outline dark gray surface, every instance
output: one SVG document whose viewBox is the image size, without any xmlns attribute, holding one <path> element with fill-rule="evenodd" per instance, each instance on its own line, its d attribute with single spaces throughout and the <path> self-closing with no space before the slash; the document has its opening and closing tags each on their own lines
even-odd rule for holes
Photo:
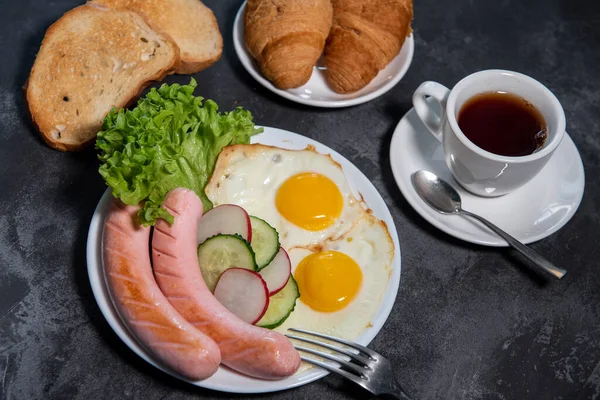
<svg viewBox="0 0 600 400">
<path fill-rule="evenodd" d="M 371 346 L 393 361 L 405 389 L 417 399 L 582 399 L 600 397 L 600 287 L 598 233 L 600 229 L 599 199 L 600 147 L 598 115 L 600 108 L 600 2 L 593 0 L 459 0 L 455 1 L 417 0 L 414 25 L 416 48 L 414 61 L 405 78 L 388 94 L 361 106 L 338 110 L 313 109 L 288 102 L 263 89 L 247 73 L 236 58 L 231 37 L 233 19 L 241 1 L 206 1 L 216 14 L 225 40 L 225 54 L 216 65 L 196 75 L 201 95 L 216 100 L 224 111 L 240 104 L 254 112 L 257 123 L 294 131 L 321 141 L 351 160 L 372 180 L 390 207 L 399 231 L 403 265 L 400 291 L 390 318 Z M 75 398 L 232 398 L 236 396 L 199 389 L 171 378 L 144 363 L 119 340 L 102 317 L 92 295 L 86 270 L 85 249 L 87 230 L 94 208 L 104 189 L 93 152 L 66 154 L 49 149 L 41 142 L 27 118 L 20 92 L 47 26 L 79 1 L 3 0 L 0 15 L 0 336 L 0 399 Z M 578 213 L 562 230 L 532 247 L 570 271 L 562 282 L 544 282 L 529 274 L 515 253 L 465 244 L 433 229 L 409 207 L 394 184 L 389 165 L 388 147 L 395 124 L 411 106 L 411 93 L 423 80 L 434 80 L 451 86 L 468 73 L 487 68 L 507 68 L 531 75 L 552 88 L 566 111 L 568 131 L 581 152 L 586 172 L 586 191 Z M 290 391 L 264 396 L 275 399 L 307 398 L 356 399 L 366 398 L 358 389 L 331 376 L 318 382 Z M 188 77 L 171 75 L 166 82 L 188 82 Z"/>
</svg>

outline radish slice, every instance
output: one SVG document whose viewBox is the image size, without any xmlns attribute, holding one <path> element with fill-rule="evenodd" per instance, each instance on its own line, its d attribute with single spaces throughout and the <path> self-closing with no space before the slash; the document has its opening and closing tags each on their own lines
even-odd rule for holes
<svg viewBox="0 0 600 400">
<path fill-rule="evenodd" d="M 252 230 L 250 219 L 247 213 L 242 207 L 231 204 L 225 204 L 216 207 L 205 213 L 202 217 L 198 227 L 198 244 L 202 243 L 207 239 L 218 234 L 238 234 L 243 237 L 246 241 L 250 242 Z"/>
<path fill-rule="evenodd" d="M 238 268 L 231 268 L 222 273 L 217 283 L 214 291 L 214 295 L 221 304 L 230 311 L 241 319 L 253 325 L 260 320 L 267 310 L 269 302 L 269 296 L 267 286 L 265 282 L 260 275 L 250 270 Z"/>
<path fill-rule="evenodd" d="M 291 263 L 287 253 L 281 246 L 278 252 L 272 261 L 265 267 L 259 273 L 266 283 L 269 291 L 269 296 L 270 296 L 278 292 L 284 288 L 288 281 L 291 273 Z"/>
</svg>

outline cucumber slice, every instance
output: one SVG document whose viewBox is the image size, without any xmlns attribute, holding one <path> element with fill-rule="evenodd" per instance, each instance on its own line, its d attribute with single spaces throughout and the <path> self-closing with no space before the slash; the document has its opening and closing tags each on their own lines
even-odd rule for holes
<svg viewBox="0 0 600 400">
<path fill-rule="evenodd" d="M 213 292 L 218 280 L 223 272 L 230 268 L 241 268 L 256 271 L 256 265 L 254 252 L 248 242 L 238 235 L 222 234 L 218 234 L 208 239 L 198 246 L 198 260 L 201 272 L 205 282 L 210 291 Z"/>
<path fill-rule="evenodd" d="M 250 216 L 250 220 L 252 228 L 252 233 L 251 246 L 255 254 L 256 263 L 259 271 L 270 263 L 279 251 L 280 244 L 279 241 L 279 236 L 276 230 L 265 221 L 255 216 Z"/>
<path fill-rule="evenodd" d="M 266 312 L 256 325 L 264 328 L 273 329 L 281 325 L 289 316 L 295 307 L 296 301 L 300 296 L 297 283 L 291 274 L 286 285 L 282 290 L 270 297 L 269 301 L 269 305 Z"/>
</svg>

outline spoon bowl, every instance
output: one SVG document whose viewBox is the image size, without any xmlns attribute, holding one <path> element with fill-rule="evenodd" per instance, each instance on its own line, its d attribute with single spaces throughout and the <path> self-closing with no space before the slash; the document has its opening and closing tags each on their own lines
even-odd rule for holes
<svg viewBox="0 0 600 400">
<path fill-rule="evenodd" d="M 445 181 L 440 179 L 434 174 L 428 171 L 421 170 L 414 173 L 411 177 L 412 183 L 420 197 L 431 207 L 439 212 L 447 214 L 457 213 L 461 207 L 461 199 L 459 193 L 450 185 Z"/>
</svg>

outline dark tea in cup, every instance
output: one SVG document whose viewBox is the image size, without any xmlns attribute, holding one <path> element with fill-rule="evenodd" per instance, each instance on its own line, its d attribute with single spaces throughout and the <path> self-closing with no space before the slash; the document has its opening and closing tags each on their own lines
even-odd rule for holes
<svg viewBox="0 0 600 400">
<path fill-rule="evenodd" d="M 546 122 L 540 111 L 524 98 L 510 93 L 499 91 L 481 93 L 472 97 L 464 103 L 459 112 L 457 120 L 459 128 L 469 140 L 482 149 L 498 155 L 515 157 L 530 155 L 543 146 L 547 138 L 547 129 Z"/>
</svg>

